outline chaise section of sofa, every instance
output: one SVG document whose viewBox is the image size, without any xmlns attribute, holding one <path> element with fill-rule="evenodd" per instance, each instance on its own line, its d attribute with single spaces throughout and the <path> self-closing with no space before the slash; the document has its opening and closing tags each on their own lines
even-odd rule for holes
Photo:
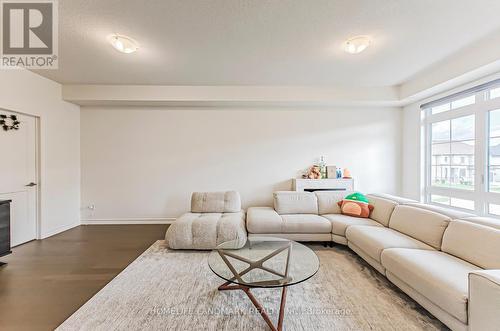
<svg viewBox="0 0 500 331">
<path fill-rule="evenodd" d="M 232 191 L 225 192 L 196 192 L 192 194 L 191 203 L 191 212 L 185 214 L 178 218 L 174 224 L 170 225 L 166 232 L 165 241 L 168 247 L 172 249 L 192 249 L 205 250 L 214 249 L 218 245 L 231 240 L 237 240 L 239 243 L 238 247 L 243 247 L 247 239 L 247 235 L 245 223 L 246 214 L 241 208 L 241 200 L 238 192 Z"/>
</svg>

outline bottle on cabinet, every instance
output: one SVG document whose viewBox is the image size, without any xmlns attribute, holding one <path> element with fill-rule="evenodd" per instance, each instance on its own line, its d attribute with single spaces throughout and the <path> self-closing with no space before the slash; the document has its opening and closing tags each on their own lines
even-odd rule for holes
<svg viewBox="0 0 500 331">
<path fill-rule="evenodd" d="M 327 178 L 327 170 L 326 163 L 324 159 L 324 156 L 321 156 L 320 159 L 318 166 L 319 166 L 321 175 L 321 179 L 323 179 Z"/>
</svg>

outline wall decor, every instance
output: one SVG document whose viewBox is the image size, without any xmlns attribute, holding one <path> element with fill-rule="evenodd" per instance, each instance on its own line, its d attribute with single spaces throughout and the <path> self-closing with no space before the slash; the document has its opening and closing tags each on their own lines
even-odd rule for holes
<svg viewBox="0 0 500 331">
<path fill-rule="evenodd" d="M 19 128 L 20 122 L 18 119 L 16 115 L 10 115 L 0 114 L 0 124 L 3 128 L 5 131 L 12 130 L 18 130 Z"/>
</svg>

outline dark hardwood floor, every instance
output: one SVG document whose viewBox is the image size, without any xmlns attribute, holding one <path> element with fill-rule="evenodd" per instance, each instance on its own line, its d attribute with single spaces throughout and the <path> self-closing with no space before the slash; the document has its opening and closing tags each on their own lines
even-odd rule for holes
<svg viewBox="0 0 500 331">
<path fill-rule="evenodd" d="M 0 267 L 0 330 L 53 330 L 125 268 L 154 242 L 163 238 L 168 225 L 88 225 L 75 228 L 43 240 L 30 242 L 14 248 L 12 254 L 0 259 L 8 264 Z"/>
</svg>

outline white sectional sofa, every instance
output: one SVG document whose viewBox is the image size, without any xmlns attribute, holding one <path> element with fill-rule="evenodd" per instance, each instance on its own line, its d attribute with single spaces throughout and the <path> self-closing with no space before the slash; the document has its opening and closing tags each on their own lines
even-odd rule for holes
<svg viewBox="0 0 500 331">
<path fill-rule="evenodd" d="M 372 194 L 367 196 L 374 209 L 368 220 L 342 215 L 336 202 L 351 192 L 275 192 L 274 197 L 274 207 L 254 207 L 247 210 L 247 230 L 249 236 L 276 236 L 302 241 L 332 241 L 348 246 L 369 264 L 453 330 L 468 330 L 477 331 L 500 330 L 500 222 L 495 219 L 476 217 L 471 214 L 419 203 L 415 201 L 383 194 Z"/>
</svg>

